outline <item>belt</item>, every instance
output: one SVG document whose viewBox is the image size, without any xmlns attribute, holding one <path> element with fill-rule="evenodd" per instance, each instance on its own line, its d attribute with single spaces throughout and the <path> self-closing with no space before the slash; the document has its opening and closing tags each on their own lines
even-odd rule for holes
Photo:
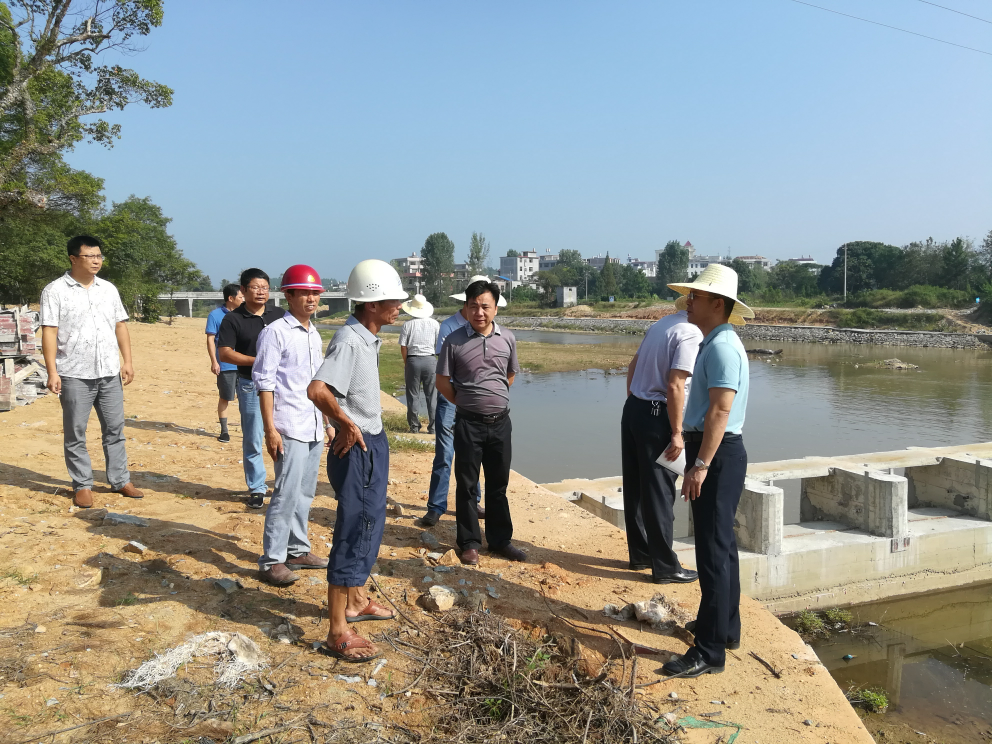
<svg viewBox="0 0 992 744">
<path fill-rule="evenodd" d="M 408 358 L 422 358 L 433 357 L 437 357 L 437 355 L 436 354 L 424 355 L 416 355 L 410 354 L 409 353 Z"/>
<path fill-rule="evenodd" d="M 698 431 L 683 431 L 683 439 L 685 443 L 691 443 L 700 442 L 703 440 L 704 432 Z M 725 432 L 720 441 L 726 441 L 732 437 L 739 437 L 742 435 L 729 432 Z"/>
<path fill-rule="evenodd" d="M 493 414 L 484 414 L 470 411 L 460 408 L 456 408 L 456 418 L 462 418 L 466 420 L 487 424 L 494 424 L 499 422 L 508 417 L 511 409 L 507 408 L 500 412 Z"/>
</svg>

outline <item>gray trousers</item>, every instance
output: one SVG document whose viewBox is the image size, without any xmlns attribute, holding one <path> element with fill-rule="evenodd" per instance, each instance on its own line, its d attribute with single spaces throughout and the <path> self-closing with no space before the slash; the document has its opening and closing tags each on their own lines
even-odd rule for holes
<svg viewBox="0 0 992 744">
<path fill-rule="evenodd" d="M 262 571 L 287 559 L 311 552 L 311 546 L 307 536 L 310 507 L 315 494 L 323 451 L 323 440 L 305 442 L 282 435 L 283 453 L 275 463 L 275 480 L 274 489 L 265 518 L 263 541 L 263 554 L 257 563 Z"/>
<path fill-rule="evenodd" d="M 405 368 L 405 374 L 407 409 L 407 418 L 411 431 L 419 433 L 421 426 L 419 415 L 419 404 L 418 399 L 421 386 L 423 387 L 425 400 L 427 401 L 428 425 L 428 432 L 432 434 L 435 430 L 435 412 L 437 396 L 435 385 L 435 377 L 437 362 L 437 356 L 407 356 Z"/>
<path fill-rule="evenodd" d="M 101 426 L 103 451 L 105 457 L 107 480 L 114 490 L 120 489 L 130 482 L 125 445 L 123 398 L 122 384 L 119 375 L 101 378 L 87 379 L 63 377 L 60 401 L 63 413 L 64 455 L 73 490 L 91 489 L 93 485 L 92 467 L 86 444 L 86 432 L 90 413 L 94 406 Z"/>
</svg>

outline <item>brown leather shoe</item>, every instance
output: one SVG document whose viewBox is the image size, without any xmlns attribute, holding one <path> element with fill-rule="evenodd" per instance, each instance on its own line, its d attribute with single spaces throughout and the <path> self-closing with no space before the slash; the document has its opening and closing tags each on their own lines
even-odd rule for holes
<svg viewBox="0 0 992 744">
<path fill-rule="evenodd" d="M 261 578 L 268 583 L 276 586 L 287 585 L 299 580 L 300 577 L 289 569 L 285 564 L 276 564 L 260 572 Z"/>
<path fill-rule="evenodd" d="M 486 519 L 486 511 L 484 507 L 479 506 L 477 509 L 477 515 L 478 519 L 482 520 Z"/>
<path fill-rule="evenodd" d="M 93 493 L 91 489 L 86 488 L 75 491 L 73 502 L 77 507 L 85 508 L 89 508 L 93 506 Z"/>
<path fill-rule="evenodd" d="M 490 549 L 491 553 L 498 555 L 511 561 L 524 562 L 527 560 L 527 554 L 522 550 L 508 543 L 508 544 L 497 549 Z"/>
<path fill-rule="evenodd" d="M 462 564 L 475 566 L 479 564 L 479 553 L 477 549 L 466 549 L 461 552 L 460 559 Z"/>
<path fill-rule="evenodd" d="M 328 567 L 328 560 L 317 556 L 311 553 L 306 554 L 290 558 L 286 561 L 286 566 L 292 569 L 323 569 Z"/>
<path fill-rule="evenodd" d="M 128 498 L 138 499 L 142 499 L 144 496 L 143 492 L 139 490 L 130 482 L 129 482 L 121 488 L 114 491 Z"/>
</svg>

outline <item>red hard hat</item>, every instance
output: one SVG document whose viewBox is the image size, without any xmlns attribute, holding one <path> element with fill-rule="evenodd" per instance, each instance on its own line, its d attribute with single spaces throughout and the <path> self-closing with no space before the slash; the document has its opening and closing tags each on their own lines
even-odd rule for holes
<svg viewBox="0 0 992 744">
<path fill-rule="evenodd" d="M 289 267 L 282 276 L 281 287 L 282 290 L 291 289 L 308 289 L 323 290 L 321 280 L 317 272 L 311 266 L 300 264 Z"/>
</svg>

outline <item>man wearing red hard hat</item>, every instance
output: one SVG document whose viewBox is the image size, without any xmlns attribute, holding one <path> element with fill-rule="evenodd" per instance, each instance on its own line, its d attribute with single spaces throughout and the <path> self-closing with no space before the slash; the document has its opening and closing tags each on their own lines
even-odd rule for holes
<svg viewBox="0 0 992 744">
<path fill-rule="evenodd" d="M 321 414 L 307 396 L 307 387 L 323 361 L 321 337 L 310 319 L 316 311 L 322 290 L 321 278 L 313 268 L 305 265 L 293 265 L 283 274 L 281 287 L 289 308 L 282 317 L 267 326 L 259 333 L 252 377 L 258 393 L 266 448 L 275 464 L 275 486 L 265 520 L 262 555 L 258 562 L 263 580 L 275 585 L 286 585 L 300 579 L 293 569 L 325 569 L 328 561 L 312 554 L 307 534 L 310 508 L 315 493 L 323 450 L 323 423 Z"/>
</svg>

